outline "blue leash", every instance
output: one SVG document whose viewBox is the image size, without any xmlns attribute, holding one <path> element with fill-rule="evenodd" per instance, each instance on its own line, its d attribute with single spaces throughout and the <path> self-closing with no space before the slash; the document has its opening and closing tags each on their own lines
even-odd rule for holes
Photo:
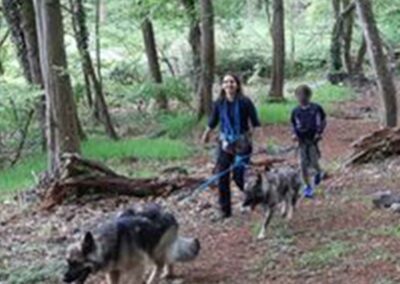
<svg viewBox="0 0 400 284">
<path fill-rule="evenodd" d="M 261 150 L 261 151 L 247 155 L 243 156 L 239 156 L 231 166 L 227 169 L 223 171 L 217 173 L 212 176 L 198 186 L 193 189 L 193 192 L 197 191 L 198 192 L 192 194 L 192 198 L 197 195 L 206 190 L 207 190 L 208 186 L 216 181 L 223 176 L 231 171 L 237 167 L 242 166 L 247 166 L 244 162 L 245 159 L 255 155 L 258 155 L 266 152 L 265 150 Z"/>
</svg>

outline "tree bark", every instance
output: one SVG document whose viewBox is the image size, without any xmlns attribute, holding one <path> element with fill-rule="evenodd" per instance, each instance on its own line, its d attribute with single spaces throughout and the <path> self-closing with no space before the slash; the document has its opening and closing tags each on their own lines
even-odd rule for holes
<svg viewBox="0 0 400 284">
<path fill-rule="evenodd" d="M 273 51 L 272 74 L 270 90 L 269 91 L 269 98 L 273 100 L 283 100 L 284 98 L 283 90 L 284 86 L 284 82 L 285 54 L 285 42 L 284 19 L 284 5 L 283 0 L 273 0 L 273 11 L 272 28 L 271 35 L 272 33 Z"/>
<path fill-rule="evenodd" d="M 22 30 L 26 48 L 28 63 L 29 61 L 30 76 L 32 80 L 31 82 L 36 85 L 43 89 L 44 85 L 40 65 L 40 58 L 39 54 L 38 45 L 37 35 L 35 23 L 35 14 L 32 0 L 25 0 L 21 2 L 20 10 L 21 28 Z"/>
<path fill-rule="evenodd" d="M 341 39 L 343 32 L 343 22 L 341 18 L 341 0 L 332 0 L 333 9 L 334 13 L 334 19 L 335 19 L 333 28 L 331 36 L 331 45 L 330 49 L 331 59 L 331 72 L 337 72 L 341 70 L 343 66 L 342 61 L 342 52 Z"/>
<path fill-rule="evenodd" d="M 10 34 L 10 29 L 8 29 L 4 35 L 0 39 L 0 50 L 1 48 L 4 44 L 8 38 Z M 5 70 L 4 72 L 4 67 L 2 62 L 0 59 L 0 76 L 4 74 Z"/>
<path fill-rule="evenodd" d="M 87 29 L 86 22 L 86 13 L 83 4 L 82 0 L 69 0 L 72 21 L 72 25 L 78 50 L 81 56 L 81 50 L 88 50 L 89 42 L 89 33 Z M 92 92 L 91 92 L 89 75 L 87 73 L 87 69 L 84 60 L 81 60 L 82 71 L 84 79 L 85 87 L 85 91 L 88 105 L 91 109 L 93 107 Z"/>
<path fill-rule="evenodd" d="M 100 48 L 101 44 L 100 40 L 100 31 L 101 13 L 102 9 L 103 1 L 99 0 L 96 0 L 95 24 L 95 39 L 96 53 L 96 57 L 97 75 L 99 79 L 99 83 L 102 89 L 102 82 L 101 63 L 101 52 Z M 101 121 L 101 119 L 100 104 L 97 96 L 95 96 L 94 103 L 94 117 L 99 121 Z"/>
<path fill-rule="evenodd" d="M 201 35 L 201 67 L 200 80 L 197 95 L 199 99 L 198 112 L 198 117 L 199 119 L 205 115 L 209 115 L 211 113 L 213 96 L 212 93 L 214 77 L 215 61 L 214 17 L 213 5 L 211 0 L 201 0 L 200 3 Z"/>
<path fill-rule="evenodd" d="M 45 85 L 46 99 L 46 121 L 48 148 L 49 170 L 51 174 L 56 175 L 59 167 L 61 154 L 66 153 L 80 153 L 80 143 L 78 131 L 76 107 L 73 96 L 69 74 L 67 72 L 68 69 L 64 44 L 64 30 L 61 11 L 60 0 L 35 0 L 36 22 L 38 33 L 41 62 L 42 71 Z"/>
<path fill-rule="evenodd" d="M 96 74 L 88 48 L 88 42 L 89 34 L 86 25 L 85 18 L 86 20 L 86 15 L 82 1 L 83 0 L 75 0 L 77 1 L 70 0 L 70 5 L 73 12 L 72 19 L 75 36 L 79 53 L 81 58 L 83 69 L 85 76 L 85 81 L 87 78 L 89 85 L 90 90 L 90 80 L 92 84 L 95 92 L 97 104 L 101 122 L 104 124 L 107 135 L 112 139 L 117 140 L 118 136 L 113 125 L 104 96 L 102 85 L 99 79 Z"/>
<path fill-rule="evenodd" d="M 378 85 L 382 96 L 384 109 L 384 124 L 388 127 L 395 127 L 397 124 L 397 103 L 396 90 L 391 73 L 388 68 L 386 55 L 384 55 L 381 41 L 379 33 L 375 20 L 370 0 L 356 0 L 357 13 L 360 19 L 366 41 L 371 62 L 378 79 Z"/>
<path fill-rule="evenodd" d="M 157 48 L 154 33 L 152 21 L 146 16 L 141 25 L 142 32 L 145 49 L 148 65 L 152 80 L 157 84 L 162 84 L 162 76 L 157 52 Z M 157 103 L 159 109 L 164 110 L 168 110 L 168 102 L 167 98 L 164 93 L 160 91 L 157 95 L 156 99 Z"/>
<path fill-rule="evenodd" d="M 352 9 L 343 21 L 343 43 L 344 41 L 343 48 L 344 64 L 346 68 L 348 74 L 352 74 L 353 72 L 353 66 L 351 54 L 352 38 L 353 31 L 354 17 L 353 9 Z M 343 7 L 347 7 L 351 4 L 350 0 L 343 0 Z"/>
<path fill-rule="evenodd" d="M 23 0 L 2 0 L 3 7 L 4 11 L 4 16 L 10 28 L 12 40 L 16 48 L 16 53 L 25 78 L 29 84 L 32 80 L 30 69 L 26 44 L 23 31 L 21 27 L 21 5 L 23 2 Z"/>
<path fill-rule="evenodd" d="M 192 55 L 192 77 L 191 75 L 192 81 L 193 89 L 197 91 L 199 84 L 199 80 L 201 69 L 201 37 L 200 22 L 198 14 L 196 8 L 196 0 L 181 0 L 185 8 L 190 21 L 189 34 L 188 40 L 191 47 Z"/>
<path fill-rule="evenodd" d="M 24 37 L 29 65 L 31 82 L 40 88 L 44 90 L 44 85 L 42 73 L 40 63 L 40 59 L 38 42 L 37 33 L 35 22 L 35 13 L 33 4 L 33 0 L 22 0 L 20 8 L 21 27 Z M 41 127 L 42 145 L 42 150 L 45 151 L 46 149 L 46 130 L 45 132 L 46 118 L 45 95 L 43 94 L 37 99 L 36 104 L 36 111 L 35 113 Z"/>
<path fill-rule="evenodd" d="M 364 36 L 362 34 L 362 40 L 359 48 L 357 54 L 356 60 L 354 64 L 353 71 L 354 74 L 362 74 L 363 72 L 363 64 L 365 56 L 367 49 L 366 41 Z"/>
</svg>

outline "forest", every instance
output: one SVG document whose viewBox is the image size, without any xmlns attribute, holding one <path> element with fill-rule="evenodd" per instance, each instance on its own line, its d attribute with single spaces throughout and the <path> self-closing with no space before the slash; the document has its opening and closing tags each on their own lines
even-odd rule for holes
<svg viewBox="0 0 400 284">
<path fill-rule="evenodd" d="M 400 211 L 400 138 L 398 97 L 400 93 L 400 0 L 112 0 L 0 0 L 0 283 L 62 283 L 62 276 L 66 268 L 65 256 L 68 245 L 82 233 L 130 206 L 156 202 L 174 213 L 184 234 L 193 234 L 201 241 L 201 252 L 195 261 L 176 265 L 177 278 L 159 283 L 399 283 L 400 231 L 397 215 Z M 218 208 L 218 170 L 218 129 L 211 134 L 211 142 L 204 143 L 202 136 L 224 87 L 226 74 L 234 74 L 242 84 L 243 94 L 253 102 L 260 124 L 252 138 L 252 161 L 244 176 L 250 178 L 269 168 L 298 167 L 299 148 L 292 136 L 291 115 L 297 104 L 297 86 L 307 84 L 313 92 L 312 100 L 326 111 L 327 125 L 319 143 L 324 178 L 313 199 L 300 199 L 292 219 L 273 218 L 264 239 L 256 240 L 263 216 L 262 209 L 241 213 L 242 194 L 232 182 L 232 218 L 221 222 L 215 221 Z M 104 283 L 104 275 L 94 273 L 85 283 Z"/>
</svg>

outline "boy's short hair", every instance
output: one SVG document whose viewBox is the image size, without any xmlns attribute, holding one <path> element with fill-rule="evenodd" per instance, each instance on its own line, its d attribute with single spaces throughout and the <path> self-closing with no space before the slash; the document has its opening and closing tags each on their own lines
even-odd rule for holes
<svg viewBox="0 0 400 284">
<path fill-rule="evenodd" d="M 312 92 L 311 88 L 307 85 L 303 84 L 304 85 L 299 85 L 295 90 L 295 94 L 296 96 L 300 94 L 304 94 L 306 97 L 310 98 L 312 96 Z"/>
</svg>

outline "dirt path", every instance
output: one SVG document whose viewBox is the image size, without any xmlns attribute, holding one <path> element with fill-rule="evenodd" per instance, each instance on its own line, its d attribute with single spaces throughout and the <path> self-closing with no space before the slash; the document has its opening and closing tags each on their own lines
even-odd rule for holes
<svg viewBox="0 0 400 284">
<path fill-rule="evenodd" d="M 184 231 L 200 238 L 202 245 L 202 254 L 196 262 L 177 266 L 177 272 L 185 283 L 371 283 L 399 283 L 400 267 L 398 260 L 400 256 L 400 227 L 398 217 L 389 212 L 372 209 L 369 194 L 380 189 L 398 190 L 396 186 L 400 183 L 397 173 L 400 168 L 400 162 L 395 159 L 375 165 L 367 165 L 351 171 L 336 172 L 333 179 L 325 182 L 317 192 L 317 196 L 313 201 L 303 200 L 290 223 L 278 218 L 274 218 L 265 241 L 256 241 L 255 236 L 261 216 L 259 212 L 240 214 L 238 208 L 241 198 L 240 193 L 234 192 L 234 217 L 224 223 L 212 223 L 209 218 L 215 209 L 216 193 L 210 190 L 199 195 L 195 203 L 179 201 L 178 195 L 165 201 L 170 209 L 176 213 Z M 88 225 L 102 220 L 112 212 L 125 207 L 135 201 L 127 198 L 114 198 L 98 200 L 82 201 L 85 205 L 74 204 L 62 206 L 50 214 L 41 212 L 33 215 L 29 209 L 22 210 L 13 204 L 0 206 L 3 221 L 16 212 L 20 212 L 14 220 L 0 224 L 0 283 L 59 283 L 58 276 L 63 267 L 63 256 L 65 248 L 74 232 L 86 230 Z M 352 141 L 376 128 L 377 124 L 371 121 L 351 120 L 332 118 L 322 144 L 323 164 L 328 171 L 336 170 L 338 162 L 345 157 Z M 257 137 L 258 143 L 265 143 L 266 139 L 278 141 L 283 145 L 290 145 L 290 134 L 287 126 L 269 126 L 263 128 L 261 137 Z M 100 278 L 95 278 L 87 283 L 101 283 Z M 208 161 L 205 157 L 196 160 Z"/>
</svg>

